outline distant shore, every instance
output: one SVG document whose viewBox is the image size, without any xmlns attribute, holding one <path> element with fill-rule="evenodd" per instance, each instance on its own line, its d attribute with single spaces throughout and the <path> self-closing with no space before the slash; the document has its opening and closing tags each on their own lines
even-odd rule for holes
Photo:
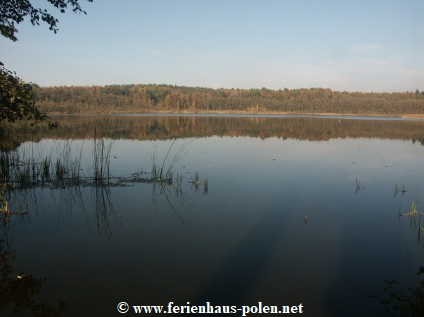
<svg viewBox="0 0 424 317">
<path fill-rule="evenodd" d="M 224 111 L 220 110 L 202 111 L 192 111 L 188 110 L 180 111 L 167 111 L 163 110 L 159 111 L 153 110 L 151 111 L 136 112 L 132 111 L 110 111 L 104 112 L 74 113 L 71 114 L 82 115 L 86 114 L 89 115 L 102 115 L 125 114 L 133 114 L 137 115 L 152 114 L 187 115 L 196 114 L 202 115 L 203 114 L 232 115 L 282 115 L 305 116 L 310 116 L 327 117 L 331 116 L 350 117 L 390 117 L 394 118 L 417 119 L 424 119 L 424 114 L 377 114 L 379 113 L 373 114 L 343 113 L 314 113 L 288 112 L 258 111 Z M 47 112 L 47 114 L 52 115 L 66 115 L 71 113 L 57 112 Z"/>
<path fill-rule="evenodd" d="M 43 112 L 69 114 L 129 114 L 133 113 L 184 114 L 247 115 L 290 115 L 372 117 L 424 118 L 424 92 L 382 93 L 342 92 L 323 88 L 270 90 L 271 89 L 212 89 L 208 88 L 160 85 L 125 85 L 74 87 L 34 87 L 37 105 Z"/>
</svg>

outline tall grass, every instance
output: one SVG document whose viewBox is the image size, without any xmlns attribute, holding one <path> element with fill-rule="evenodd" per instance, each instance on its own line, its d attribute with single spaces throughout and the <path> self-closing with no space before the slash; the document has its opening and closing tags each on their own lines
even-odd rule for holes
<svg viewBox="0 0 424 317">
<path fill-rule="evenodd" d="M 54 186 L 73 185 L 78 184 L 81 178 L 81 170 L 82 146 L 78 155 L 73 155 L 71 141 L 67 141 L 62 145 L 57 146 L 55 159 L 52 159 L 51 154 L 41 158 L 42 149 L 35 156 L 33 149 L 29 151 L 25 149 L 10 151 L 0 151 L 0 182 L 9 184 L 13 188 L 24 188 L 38 186 Z"/>
<path fill-rule="evenodd" d="M 408 191 L 406 189 L 405 185 L 402 185 L 401 187 L 397 185 L 396 181 L 395 183 L 394 196 L 395 198 L 399 192 L 404 196 Z"/>
<path fill-rule="evenodd" d="M 365 190 L 365 187 L 362 186 L 360 182 L 359 183 L 357 176 L 355 180 L 356 182 L 356 184 L 355 195 L 359 195 L 359 194 L 361 190 Z"/>
<path fill-rule="evenodd" d="M 208 178 L 203 181 L 201 181 L 199 176 L 198 172 L 196 172 L 194 178 L 193 177 L 189 183 L 195 188 L 195 192 L 199 190 L 201 185 L 203 185 L 203 192 L 205 196 L 208 192 L 209 188 L 208 182 Z"/>
<path fill-rule="evenodd" d="M 101 136 L 101 131 L 96 133 L 92 143 L 91 160 L 91 168 L 82 169 L 83 149 L 84 143 L 77 148 L 73 142 L 69 140 L 59 144 L 55 148 L 55 153 L 42 156 L 43 151 L 23 148 L 12 151 L 0 151 L 0 183 L 8 184 L 11 188 L 24 189 L 34 187 L 64 188 L 74 186 L 122 186 L 126 183 L 154 183 L 180 187 L 183 180 L 182 176 L 175 173 L 176 165 L 187 152 L 187 143 L 175 149 L 176 139 L 172 142 L 161 159 L 156 151 L 151 157 L 152 165 L 150 173 L 144 172 L 134 173 L 130 176 L 116 177 L 111 175 L 111 153 L 114 141 Z M 201 184 L 205 185 L 205 194 L 208 190 L 208 184 L 200 181 L 198 173 L 192 183 L 198 189 Z M 90 161 L 89 157 L 88 166 Z"/>
<path fill-rule="evenodd" d="M 166 153 L 161 163 L 160 164 L 159 158 L 157 152 L 154 152 L 151 157 L 152 164 L 151 173 L 151 182 L 164 183 L 172 184 L 177 183 L 180 178 L 178 176 L 174 177 L 174 170 L 175 166 L 180 160 L 187 152 L 187 147 L 188 143 L 183 144 L 180 148 L 179 147 L 170 159 L 170 156 L 173 148 L 176 141 L 175 139 L 171 144 Z"/>
<path fill-rule="evenodd" d="M 409 211 L 405 212 L 400 212 L 400 215 L 403 216 L 410 216 L 414 217 L 418 215 L 419 212 L 417 207 L 417 203 L 416 201 L 412 201 L 411 206 Z"/>
<path fill-rule="evenodd" d="M 415 227 L 418 231 L 418 239 L 420 239 L 421 233 L 424 232 L 424 226 L 422 218 L 423 212 L 418 210 L 418 204 L 416 201 L 412 201 L 410 209 L 408 211 L 404 212 L 399 211 L 399 217 L 404 216 L 405 216 L 409 217 L 410 221 L 410 225 L 414 224 Z M 418 222 L 417 224 L 416 218 L 418 215 Z"/>
<path fill-rule="evenodd" d="M 105 185 L 110 183 L 111 174 L 110 173 L 110 155 L 112 148 L 113 144 L 113 140 L 106 140 L 103 136 L 99 136 L 96 128 L 95 130 L 93 142 L 93 180 L 96 185 Z"/>
<path fill-rule="evenodd" d="M 177 148 L 175 139 L 161 156 L 156 151 L 152 156 L 152 167 L 150 172 L 139 171 L 128 176 L 116 177 L 112 175 L 111 167 L 111 155 L 113 140 L 103 138 L 99 132 L 91 142 L 91 151 L 83 151 L 83 144 L 78 146 L 70 140 L 57 144 L 52 152 L 47 153 L 41 149 L 35 149 L 26 145 L 13 151 L 0 151 L 0 221 L 8 227 L 16 216 L 19 221 L 25 221 L 26 217 L 20 217 L 29 213 L 29 206 L 33 207 L 40 204 L 38 194 L 45 192 L 37 189 L 51 188 L 51 193 L 60 196 L 59 211 L 69 212 L 72 208 L 73 201 L 80 201 L 83 208 L 82 200 L 77 193 L 84 187 L 91 187 L 94 193 L 96 214 L 95 223 L 89 225 L 91 231 L 106 237 L 110 237 L 111 231 L 109 220 L 109 215 L 116 215 L 110 196 L 112 186 L 130 186 L 134 183 L 148 183 L 153 185 L 153 204 L 157 210 L 160 196 L 166 200 L 178 219 L 184 222 L 184 218 L 179 212 L 177 205 L 187 208 L 189 204 L 183 191 L 183 183 L 191 183 L 197 191 L 202 185 L 204 194 L 208 194 L 208 180 L 201 180 L 198 173 L 190 180 L 175 172 L 177 164 L 187 151 L 187 143 Z M 34 192 L 34 200 L 27 199 Z M 89 160 L 83 163 L 87 155 Z"/>
</svg>

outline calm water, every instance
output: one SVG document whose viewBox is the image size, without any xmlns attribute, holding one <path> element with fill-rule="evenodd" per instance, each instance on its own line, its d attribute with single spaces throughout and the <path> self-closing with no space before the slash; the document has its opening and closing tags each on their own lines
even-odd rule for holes
<svg viewBox="0 0 424 317">
<path fill-rule="evenodd" d="M 418 210 L 424 211 L 424 121 L 400 120 L 362 120 L 326 118 L 113 116 L 108 119 L 93 116 L 81 117 L 58 117 L 63 126 L 55 131 L 19 127 L 3 137 L 3 147 L 40 157 L 54 157 L 67 143 L 78 157 L 81 152 L 83 173 L 90 174 L 93 130 L 104 125 L 107 142 L 111 142 L 111 173 L 115 176 L 127 176 L 139 171 L 150 171 L 153 153 L 161 163 L 169 149 L 171 158 L 182 146 L 188 150 L 173 168 L 183 179 L 181 190 L 142 183 L 106 188 L 81 187 L 16 190 L 8 196 L 12 209 L 25 208 L 30 214 L 11 216 L 2 226 L 1 291 L 0 316 L 29 316 L 37 311 L 58 310 L 58 300 L 65 302 L 59 316 L 119 316 L 115 306 L 123 300 L 131 305 L 167 305 L 171 301 L 178 305 L 192 304 L 233 305 L 303 305 L 304 314 L 311 316 L 384 316 L 383 306 L 369 295 L 383 295 L 384 280 L 396 279 L 404 288 L 416 286 L 419 267 L 424 266 L 423 245 L 412 217 L 399 215 L 399 210 L 406 213 L 414 202 L 418 202 Z M 208 179 L 208 189 L 190 184 L 197 171 L 202 182 Z M 20 271 L 28 275 L 19 281 L 16 277 Z"/>
</svg>

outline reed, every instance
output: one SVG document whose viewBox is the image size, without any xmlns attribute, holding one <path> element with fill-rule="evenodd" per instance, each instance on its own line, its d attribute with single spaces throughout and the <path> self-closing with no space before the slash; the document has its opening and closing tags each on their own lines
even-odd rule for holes
<svg viewBox="0 0 424 317">
<path fill-rule="evenodd" d="M 189 183 L 195 188 L 195 192 L 199 190 L 201 185 L 203 185 L 203 193 L 204 195 L 208 193 L 209 190 L 208 185 L 208 179 L 206 179 L 203 181 L 202 182 L 200 178 L 198 172 L 196 172 L 194 178 L 193 177 Z"/>
<path fill-rule="evenodd" d="M 9 211 L 9 205 L 4 193 L 3 189 L 1 189 L 0 192 L 0 213 L 8 213 Z"/>
<path fill-rule="evenodd" d="M 95 184 L 100 185 L 105 185 L 110 183 L 111 174 L 110 173 L 110 155 L 113 144 L 112 140 L 106 140 L 103 136 L 99 136 L 96 128 L 95 130 L 93 142 L 93 179 Z"/>
<path fill-rule="evenodd" d="M 424 232 L 424 227 L 422 218 L 423 214 L 423 212 L 418 210 L 418 205 L 416 201 L 412 201 L 411 206 L 409 210 L 405 212 L 401 212 L 401 207 L 399 210 L 399 217 L 404 216 L 405 216 L 409 217 L 410 221 L 410 226 L 414 225 L 415 229 L 417 229 L 418 233 L 418 239 L 419 241 L 422 232 Z M 418 220 L 418 224 L 416 220 L 417 215 L 419 217 Z"/>
<path fill-rule="evenodd" d="M 187 143 L 183 144 L 180 148 L 178 148 L 171 158 L 171 153 L 176 141 L 175 139 L 171 144 L 166 153 L 161 163 L 159 161 L 158 155 L 155 151 L 151 157 L 152 165 L 150 182 L 162 183 L 166 183 L 170 185 L 174 184 L 174 183 L 178 184 L 181 179 L 178 175 L 174 176 L 174 169 L 176 165 L 180 160 L 187 152 Z"/>
<path fill-rule="evenodd" d="M 414 201 L 412 201 L 410 210 L 406 212 L 400 212 L 399 214 L 402 216 L 407 216 L 414 217 L 418 215 L 419 213 L 417 206 L 417 203 Z"/>
<path fill-rule="evenodd" d="M 399 192 L 404 196 L 408 191 L 406 189 L 405 185 L 402 185 L 401 187 L 397 185 L 396 181 L 395 183 L 394 196 L 395 198 Z"/>
<path fill-rule="evenodd" d="M 82 148 L 79 149 L 79 154 L 75 156 L 69 149 L 68 144 L 60 151 L 53 160 L 50 155 L 37 161 L 32 157 L 16 152 L 0 152 L 0 183 L 9 184 L 11 188 L 18 188 L 23 189 L 31 187 L 39 187 L 48 186 L 52 187 L 75 186 L 81 185 L 88 186 L 113 186 L 128 182 L 131 183 L 153 183 L 151 182 L 173 185 L 181 184 L 182 180 L 182 176 L 174 173 L 174 169 L 175 165 L 182 156 L 180 150 L 170 159 L 169 152 L 160 164 L 156 153 L 152 155 L 152 166 L 150 174 L 145 172 L 137 172 L 128 177 L 112 177 L 110 167 L 110 155 L 113 142 L 100 138 L 93 139 L 92 162 L 92 173 L 85 174 L 81 167 L 82 155 Z"/>
<path fill-rule="evenodd" d="M 358 180 L 357 176 L 356 178 L 356 184 L 355 195 L 358 195 L 361 190 L 365 190 L 365 187 L 362 186 Z"/>
<path fill-rule="evenodd" d="M 67 148 L 66 151 L 59 152 L 54 161 L 50 156 L 42 158 L 36 158 L 32 155 L 24 151 L 20 152 L 16 151 L 11 152 L 1 151 L 0 156 L 0 182 L 9 184 L 11 188 L 25 188 L 37 186 L 46 186 L 54 184 L 74 183 L 80 178 L 79 169 L 81 157 L 74 158 L 70 155 Z"/>
<path fill-rule="evenodd" d="M 176 165 L 187 151 L 187 142 L 178 148 L 175 147 L 176 139 L 172 142 L 164 154 L 163 159 L 159 159 L 159 155 L 155 152 L 151 155 L 152 165 L 150 173 L 141 171 L 134 173 L 129 176 L 114 177 L 111 173 L 111 152 L 114 141 L 102 137 L 102 131 L 95 130 L 95 137 L 93 138 L 91 155 L 92 165 L 88 164 L 87 168 L 83 170 L 81 166 L 83 154 L 83 144 L 78 149 L 73 142 L 69 140 L 56 146 L 54 155 L 49 154 L 43 157 L 38 153 L 44 153 L 43 151 L 23 148 L 12 151 L 0 151 L 0 183 L 8 185 L 8 190 L 26 190 L 32 188 L 43 188 L 47 187 L 52 189 L 76 187 L 80 186 L 101 187 L 128 186 L 133 183 L 151 183 L 160 185 L 161 191 L 166 187 L 178 196 L 182 191 L 182 183 L 186 180 L 183 176 L 175 172 Z M 203 193 L 208 194 L 208 180 L 201 181 L 198 172 L 190 182 L 197 190 L 203 184 Z"/>
<path fill-rule="evenodd" d="M 204 194 L 207 194 L 209 192 L 208 185 L 208 179 L 205 179 L 204 184 Z"/>
<path fill-rule="evenodd" d="M 42 164 L 41 177 L 41 178 L 44 184 L 44 181 L 49 181 L 50 179 L 50 169 L 51 161 L 46 158 L 45 158 Z"/>
</svg>

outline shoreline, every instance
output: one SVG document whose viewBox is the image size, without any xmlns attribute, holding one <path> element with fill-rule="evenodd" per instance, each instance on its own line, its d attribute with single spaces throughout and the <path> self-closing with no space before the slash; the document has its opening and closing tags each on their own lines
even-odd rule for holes
<svg viewBox="0 0 424 317">
<path fill-rule="evenodd" d="M 365 114 L 343 113 L 311 113 L 289 112 L 259 111 L 210 111 L 192 111 L 186 110 L 175 112 L 176 111 L 156 110 L 152 110 L 150 111 L 143 111 L 139 112 L 129 111 L 114 111 L 100 112 L 78 113 L 51 112 L 47 112 L 48 115 L 117 115 L 121 114 L 144 115 L 166 114 L 171 115 L 209 115 L 207 114 L 216 115 L 282 115 L 293 116 L 305 116 L 328 117 L 335 117 L 333 116 L 342 117 L 385 117 L 389 118 L 412 119 L 424 119 L 424 114 Z"/>
</svg>

